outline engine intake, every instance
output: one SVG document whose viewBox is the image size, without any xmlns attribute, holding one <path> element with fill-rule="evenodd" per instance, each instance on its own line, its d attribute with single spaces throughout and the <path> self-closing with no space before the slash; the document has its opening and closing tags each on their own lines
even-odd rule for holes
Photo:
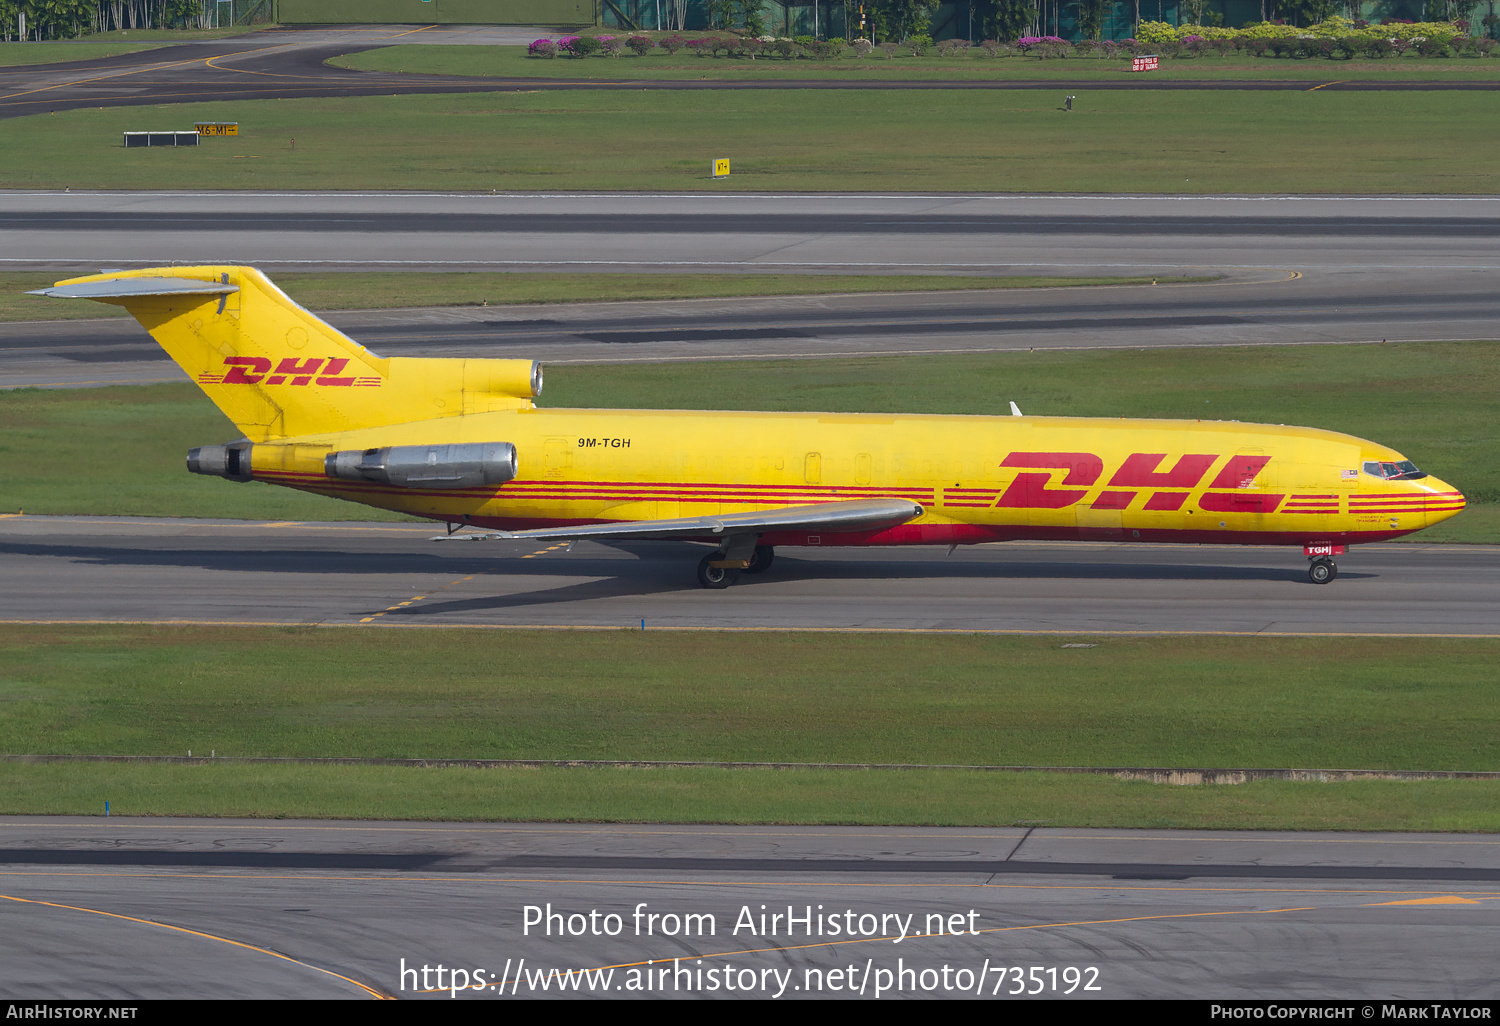
<svg viewBox="0 0 1500 1026">
<path fill-rule="evenodd" d="M 515 445 L 505 442 L 418 446 L 399 446 L 332 452 L 325 457 L 325 473 L 330 478 L 354 481 L 366 481 L 411 488 L 464 488 L 502 484 L 513 479 L 519 471 Z"/>
</svg>

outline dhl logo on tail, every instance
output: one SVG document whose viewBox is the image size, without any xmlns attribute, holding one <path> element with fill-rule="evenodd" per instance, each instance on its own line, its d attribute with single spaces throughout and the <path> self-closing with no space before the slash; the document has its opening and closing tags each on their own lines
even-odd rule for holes
<svg viewBox="0 0 1500 1026">
<path fill-rule="evenodd" d="M 676 539 L 714 544 L 697 569 L 700 584 L 717 589 L 769 568 L 777 545 L 961 544 L 1027 538 L 1302 546 L 1312 582 L 1327 583 L 1337 574 L 1333 558 L 1349 545 L 1398 537 L 1450 517 L 1464 508 L 1463 495 L 1381 444 L 1320 429 L 1222 422 L 1026 417 L 1011 403 L 1012 415 L 987 417 L 538 409 L 542 370 L 533 360 L 380 358 L 293 302 L 254 267 L 153 268 L 70 279 L 40 293 L 123 305 L 246 436 L 243 440 L 193 449 L 188 469 L 237 480 L 282 484 L 446 522 L 454 539 Z"/>
<path fill-rule="evenodd" d="M 283 358 L 272 373 L 272 359 L 263 357 L 228 357 L 222 362 L 228 370 L 221 374 L 200 373 L 197 378 L 199 385 L 208 384 L 281 385 L 306 386 L 316 380 L 317 385 L 324 387 L 380 386 L 384 380 L 378 375 L 359 377 L 352 375 L 340 376 L 351 361 L 347 358 L 311 358 L 303 361 L 293 357 Z"/>
</svg>

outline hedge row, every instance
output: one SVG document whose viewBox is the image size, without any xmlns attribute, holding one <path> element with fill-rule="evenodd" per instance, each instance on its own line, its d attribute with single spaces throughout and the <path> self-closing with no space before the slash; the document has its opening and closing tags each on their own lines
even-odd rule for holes
<svg viewBox="0 0 1500 1026">
<path fill-rule="evenodd" d="M 1023 37 L 1009 44 L 988 39 L 976 48 L 961 38 L 936 44 L 926 37 L 916 37 L 901 44 L 887 43 L 876 46 L 863 39 L 848 43 L 841 39 L 818 41 L 806 36 L 790 39 L 717 36 L 690 39 L 676 34 L 654 41 L 647 36 L 615 37 L 565 37 L 556 41 L 543 39 L 531 43 L 527 54 L 536 58 L 618 56 L 627 48 L 642 57 L 656 47 L 675 55 L 681 50 L 701 56 L 754 59 L 758 57 L 830 59 L 851 53 L 862 58 L 878 51 L 888 58 L 900 53 L 922 56 L 936 50 L 941 56 L 960 56 L 972 51 L 995 58 L 1016 55 L 1047 59 L 1072 58 L 1121 59 L 1146 53 L 1182 59 L 1233 54 L 1271 58 L 1380 59 L 1407 56 L 1435 58 L 1500 56 L 1500 44 L 1487 38 L 1473 38 L 1454 33 L 1426 36 L 1386 35 L 1384 27 L 1356 34 L 1284 36 L 1219 36 L 1211 38 L 1188 32 L 1180 39 L 1070 42 L 1057 37 Z"/>
<path fill-rule="evenodd" d="M 1336 38 L 1362 36 L 1376 36 L 1409 41 L 1440 38 L 1446 40 L 1468 35 L 1468 22 L 1426 22 L 1418 23 L 1388 20 L 1378 25 L 1333 16 L 1320 23 L 1302 28 L 1271 22 L 1256 23 L 1237 29 L 1187 24 L 1177 26 L 1161 21 L 1142 21 L 1137 25 L 1136 39 L 1144 43 L 1157 45 L 1169 42 L 1182 42 L 1194 37 L 1209 40 L 1234 40 L 1292 38 Z"/>
</svg>

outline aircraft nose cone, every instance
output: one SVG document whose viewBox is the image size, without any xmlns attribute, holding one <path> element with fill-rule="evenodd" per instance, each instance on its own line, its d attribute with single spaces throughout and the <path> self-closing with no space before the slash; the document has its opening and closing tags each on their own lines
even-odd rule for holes
<svg viewBox="0 0 1500 1026">
<path fill-rule="evenodd" d="M 1465 508 L 1466 501 L 1462 493 L 1445 482 L 1435 478 L 1430 477 L 1422 482 L 1424 501 L 1423 505 L 1428 527 L 1451 517 Z"/>
</svg>

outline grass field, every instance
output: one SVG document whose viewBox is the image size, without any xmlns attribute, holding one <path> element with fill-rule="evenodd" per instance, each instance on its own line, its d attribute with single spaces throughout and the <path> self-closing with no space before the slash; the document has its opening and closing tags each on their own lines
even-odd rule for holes
<svg viewBox="0 0 1500 1026">
<path fill-rule="evenodd" d="M 893 275 L 747 274 L 454 273 L 428 272 L 342 273 L 278 273 L 274 280 L 308 309 L 326 310 L 644 300 L 909 291 L 1089 286 L 1208 281 L 1213 278 L 1135 278 L 997 277 Z M 30 290 L 47 287 L 69 275 L 60 273 L 0 273 L 0 322 L 127 317 L 121 308 L 93 302 L 67 302 L 25 294 Z M 94 268 L 79 268 L 78 275 L 96 273 Z"/>
<path fill-rule="evenodd" d="M 988 58 L 979 49 L 960 57 L 898 55 L 894 58 L 846 56 L 829 60 L 758 58 L 754 60 L 700 57 L 685 49 L 673 56 L 657 48 L 641 58 L 628 51 L 617 57 L 528 59 L 525 47 L 405 44 L 364 51 L 331 60 L 335 66 L 371 71 L 529 78 L 672 80 L 676 79 L 945 80 L 965 81 L 1045 79 L 1077 83 L 1123 80 L 1292 80 L 1309 82 L 1380 80 L 1472 81 L 1500 79 L 1500 59 L 1424 59 L 1413 56 L 1381 60 L 1284 59 L 1225 56 L 1162 58 L 1159 72 L 1131 73 L 1129 60 L 1075 59 L 1049 60 L 1019 56 Z"/>
<path fill-rule="evenodd" d="M 1339 430 L 1392 445 L 1422 466 L 1465 492 L 1472 506 L 1459 516 L 1413 537 L 1425 541 L 1500 542 L 1500 364 L 1493 342 L 1103 352 L 1019 353 L 792 361 L 742 361 L 551 367 L 541 405 L 556 408 L 699 408 L 708 394 L 720 408 L 849 412 L 1004 414 L 1012 398 L 1032 414 L 1224 419 L 1305 425 Z M 7 469 L 0 481 L 0 512 L 145 515 L 310 520 L 392 518 L 364 507 L 257 484 L 234 484 L 187 474 L 181 462 L 188 447 L 232 440 L 238 433 L 193 385 L 183 384 L 80 390 L 23 389 L 0 393 L 0 457 Z M 110 439 L 110 460 L 95 458 L 101 438 Z M 57 467 L 90 466 L 89 475 L 60 474 Z"/>
<path fill-rule="evenodd" d="M 9 627 L 0 636 L 0 751 L 56 754 L 247 755 L 1119 766 L 1500 769 L 1500 745 L 1492 729 L 1500 704 L 1491 683 L 1497 643 L 1465 640 L 1152 638 L 1099 640 L 1096 649 L 1062 649 L 1067 639 L 960 636 L 332 630 L 315 628 Z M 222 765 L 2 764 L 0 813 L 97 813 L 107 798 L 120 814 L 996 824 L 1035 819 L 1059 825 L 1500 830 L 1494 781 L 1176 787 L 1058 774 L 989 774 L 969 771 L 498 770 Z"/>
<path fill-rule="evenodd" d="M 288 100 L 82 110 L 0 121 L 0 188 L 104 188 L 528 190 L 941 191 L 965 192 L 1451 194 L 1500 193 L 1500 133 L 1493 131 L 1500 93 L 1159 91 L 1078 93 L 1072 113 L 1061 111 L 1061 94 L 1035 91 L 622 92 L 542 92 Z M 238 121 L 242 135 L 190 148 L 122 148 L 121 132 L 145 122 L 186 127 L 203 118 Z M 709 161 L 728 156 L 733 162 L 733 176 L 713 181 Z"/>
<path fill-rule="evenodd" d="M 16 815 L 101 815 L 106 800 L 116 815 L 519 821 L 777 823 L 980 826 L 1029 825 L 1129 828 L 1418 831 L 1500 831 L 1500 794 L 1488 780 L 1315 783 L 1260 781 L 1234 786 L 1176 787 L 1090 775 L 973 772 L 952 770 L 608 769 L 577 768 L 491 769 L 218 764 L 210 765 L 0 764 L 0 813 Z"/>
</svg>

